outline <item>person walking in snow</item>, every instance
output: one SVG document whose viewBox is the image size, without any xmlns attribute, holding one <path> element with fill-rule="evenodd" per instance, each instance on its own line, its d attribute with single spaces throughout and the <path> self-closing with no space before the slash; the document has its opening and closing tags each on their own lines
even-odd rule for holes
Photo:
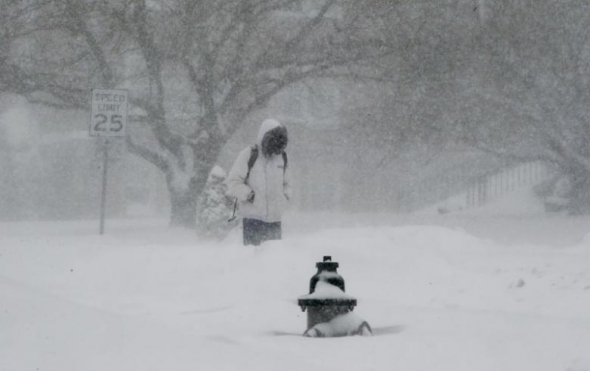
<svg viewBox="0 0 590 371">
<path fill-rule="evenodd" d="M 281 219 L 291 195 L 290 178 L 285 150 L 288 143 L 288 134 L 286 128 L 275 119 L 267 119 L 262 122 L 259 130 L 257 144 L 246 148 L 240 152 L 228 175 L 228 194 L 236 198 L 236 202 L 239 202 L 243 220 L 243 245 L 259 245 L 266 240 L 279 240 L 282 236 Z"/>
</svg>

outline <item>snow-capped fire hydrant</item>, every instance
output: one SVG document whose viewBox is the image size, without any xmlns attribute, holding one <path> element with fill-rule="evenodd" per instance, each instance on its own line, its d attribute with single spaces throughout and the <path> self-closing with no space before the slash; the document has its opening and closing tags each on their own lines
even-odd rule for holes
<svg viewBox="0 0 590 371">
<path fill-rule="evenodd" d="M 307 312 L 307 329 L 303 336 L 314 337 L 327 337 L 357 335 L 371 336 L 372 331 L 368 323 L 352 312 L 357 304 L 356 298 L 346 294 L 344 279 L 337 273 L 338 263 L 332 261 L 330 256 L 323 256 L 323 262 L 316 263 L 318 271 L 310 280 L 309 294 L 299 297 L 298 303 L 302 310 Z"/>
</svg>

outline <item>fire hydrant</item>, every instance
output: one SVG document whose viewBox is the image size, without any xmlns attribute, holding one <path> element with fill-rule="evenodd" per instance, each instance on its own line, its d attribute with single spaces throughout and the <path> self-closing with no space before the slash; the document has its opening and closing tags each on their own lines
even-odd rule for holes
<svg viewBox="0 0 590 371">
<path fill-rule="evenodd" d="M 337 273 L 338 263 L 332 261 L 331 256 L 323 256 L 323 262 L 316 262 L 317 272 L 310 280 L 309 294 L 299 297 L 298 303 L 302 310 L 307 312 L 307 328 L 303 336 L 314 337 L 327 337 L 357 335 L 373 335 L 368 323 L 351 312 L 357 304 L 356 298 L 346 294 L 344 279 Z"/>
</svg>

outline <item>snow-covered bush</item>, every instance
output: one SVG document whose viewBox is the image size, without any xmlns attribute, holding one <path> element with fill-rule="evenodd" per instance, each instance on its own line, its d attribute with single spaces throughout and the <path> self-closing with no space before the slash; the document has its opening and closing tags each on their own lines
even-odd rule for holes
<svg viewBox="0 0 590 371">
<path fill-rule="evenodd" d="M 226 195 L 227 186 L 225 182 L 227 175 L 225 171 L 219 166 L 215 166 L 210 173 L 205 190 L 199 198 L 197 206 L 197 232 L 200 236 L 213 239 L 223 239 L 237 223 L 237 221 L 228 222 L 232 215 L 234 203 L 234 199 Z"/>
</svg>

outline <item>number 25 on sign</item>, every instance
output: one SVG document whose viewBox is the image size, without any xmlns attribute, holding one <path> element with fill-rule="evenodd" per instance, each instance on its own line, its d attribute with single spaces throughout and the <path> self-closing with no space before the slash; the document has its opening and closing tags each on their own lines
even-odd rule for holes
<svg viewBox="0 0 590 371">
<path fill-rule="evenodd" d="M 92 105 L 90 125 L 90 136 L 120 137 L 124 137 L 126 130 L 128 99 L 128 94 L 127 90 L 100 89 L 92 89 Z"/>
</svg>

